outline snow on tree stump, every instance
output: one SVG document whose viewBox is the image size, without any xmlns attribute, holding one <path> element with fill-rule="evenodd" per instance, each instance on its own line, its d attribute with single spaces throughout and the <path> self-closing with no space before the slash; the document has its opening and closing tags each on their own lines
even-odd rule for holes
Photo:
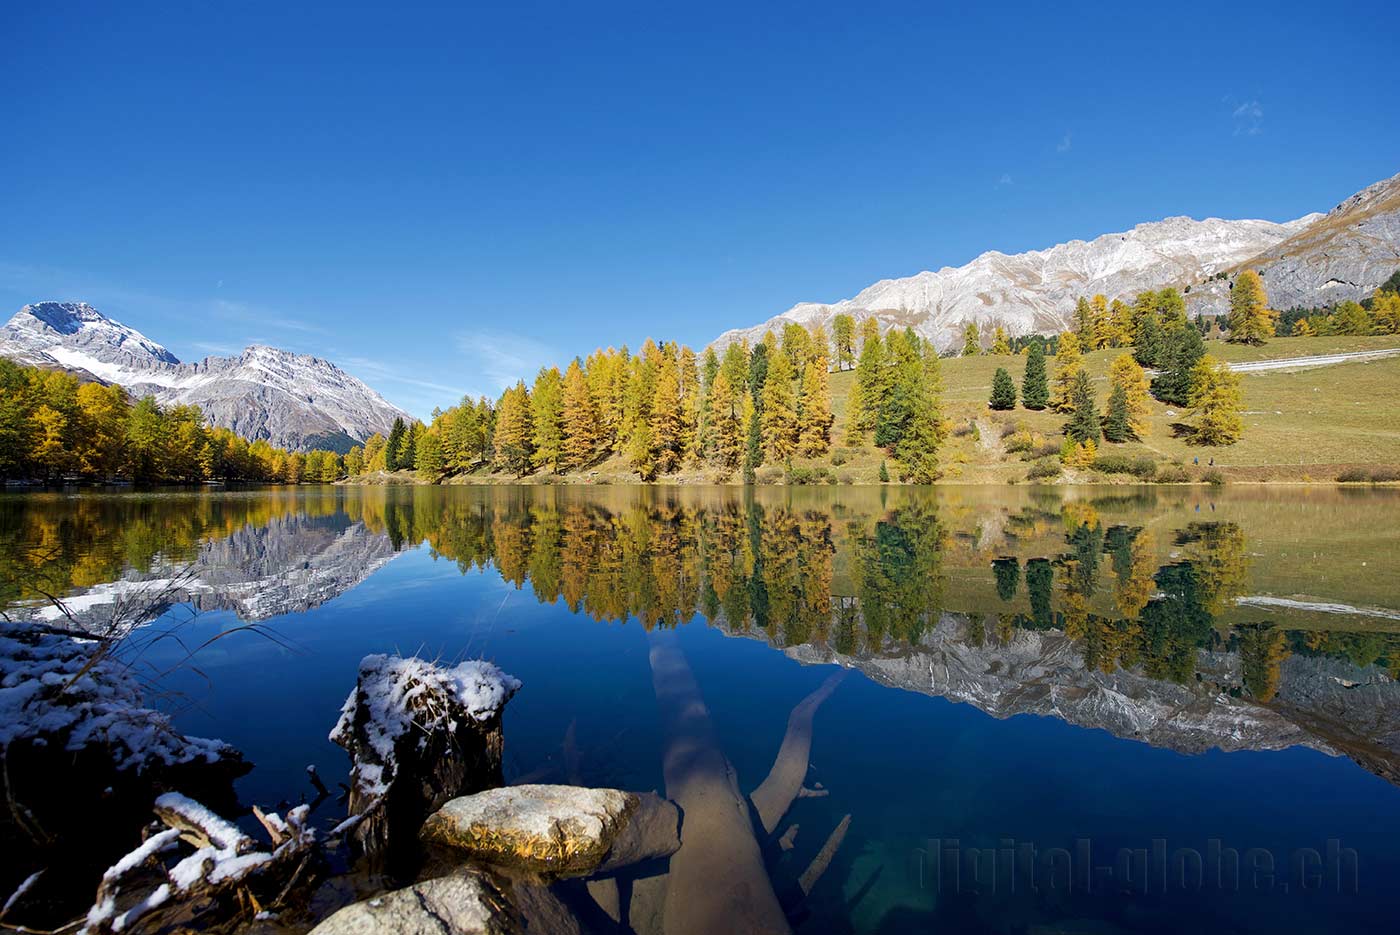
<svg viewBox="0 0 1400 935">
<path fill-rule="evenodd" d="M 426 817 L 450 799 L 502 785 L 502 710 L 522 684 L 489 662 L 477 660 L 446 667 L 415 658 L 371 654 L 361 661 L 356 688 L 347 699 L 329 739 L 346 749 L 352 759 L 349 810 L 354 825 L 350 837 L 366 855 L 397 865 L 416 852 L 418 831 Z"/>
</svg>

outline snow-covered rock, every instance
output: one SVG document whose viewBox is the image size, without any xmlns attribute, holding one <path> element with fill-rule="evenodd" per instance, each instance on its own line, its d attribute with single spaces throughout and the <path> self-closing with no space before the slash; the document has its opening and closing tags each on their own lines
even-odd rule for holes
<svg viewBox="0 0 1400 935">
<path fill-rule="evenodd" d="M 168 350 L 132 328 L 105 316 L 85 303 L 41 302 L 25 306 L 0 329 L 0 355 L 31 365 L 68 370 L 81 376 L 123 386 L 137 397 L 151 395 L 163 404 L 198 404 L 213 425 L 225 427 L 250 440 L 265 439 L 277 446 L 293 449 L 319 447 L 345 450 L 376 432 L 387 434 L 396 418 L 410 418 L 362 382 L 323 359 L 259 345 L 251 346 L 233 358 L 212 356 L 195 363 L 182 363 Z"/>
</svg>

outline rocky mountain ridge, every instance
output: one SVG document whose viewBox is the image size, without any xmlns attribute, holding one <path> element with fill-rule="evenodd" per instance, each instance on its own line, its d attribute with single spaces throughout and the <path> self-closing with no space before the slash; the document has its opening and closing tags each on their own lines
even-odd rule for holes
<svg viewBox="0 0 1400 935">
<path fill-rule="evenodd" d="M 395 418 L 411 418 L 362 382 L 324 359 L 254 344 L 235 357 L 212 356 L 193 363 L 182 363 L 174 354 L 142 333 L 108 317 L 86 303 L 41 302 L 25 306 L 0 329 L 0 354 L 25 364 L 67 370 L 83 378 L 121 385 L 136 397 L 151 396 L 163 404 L 198 404 L 210 422 L 252 440 L 266 439 L 275 446 L 292 449 L 327 448 L 344 451 L 376 432 L 387 434 Z"/>
<path fill-rule="evenodd" d="M 758 325 L 726 331 L 712 343 L 718 350 L 737 341 L 757 342 L 768 329 L 777 332 L 787 323 L 830 326 L 836 314 L 847 313 L 859 321 L 874 317 L 883 330 L 907 326 L 945 350 L 961 346 L 963 328 L 972 321 L 985 333 L 999 324 L 1012 334 L 1051 333 L 1065 329 L 1078 296 L 1097 294 L 1128 300 L 1139 291 L 1173 286 L 1183 290 L 1193 311 L 1216 314 L 1228 308 L 1229 282 L 1214 277 L 1250 268 L 1261 270 L 1274 308 L 1305 306 L 1365 297 L 1400 266 L 1400 178 L 1399 174 L 1352 196 L 1327 214 L 1314 213 L 1288 222 L 1179 217 L 1139 224 L 1130 230 L 1013 255 L 989 250 L 965 265 L 876 282 L 851 298 L 828 304 L 804 302 Z"/>
</svg>

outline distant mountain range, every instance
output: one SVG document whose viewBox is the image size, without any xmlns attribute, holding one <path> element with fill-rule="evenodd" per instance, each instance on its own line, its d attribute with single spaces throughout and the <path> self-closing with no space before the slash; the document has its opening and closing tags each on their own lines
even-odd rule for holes
<svg viewBox="0 0 1400 935">
<path fill-rule="evenodd" d="M 878 320 L 882 330 L 908 326 L 943 349 L 959 345 L 966 323 L 975 322 L 984 333 L 1000 324 L 1013 335 L 1064 330 L 1078 296 L 1098 294 L 1126 299 L 1143 290 L 1174 286 L 1184 291 L 1192 311 L 1218 313 L 1228 309 L 1229 281 L 1213 278 L 1248 268 L 1260 270 L 1274 308 L 1321 305 L 1366 297 L 1400 267 L 1400 174 L 1353 195 L 1326 215 L 1315 213 L 1282 224 L 1268 221 L 1174 218 L 1140 224 L 1128 231 L 1014 255 L 988 251 L 964 266 L 876 282 L 852 298 L 829 304 L 805 302 L 759 324 L 725 332 L 713 344 L 718 348 L 743 339 L 752 343 L 789 322 L 830 327 L 832 318 L 841 313 Z"/>
<path fill-rule="evenodd" d="M 0 331 L 0 355 L 26 364 L 70 371 L 85 379 L 119 384 L 137 397 L 151 395 L 163 404 L 198 404 L 213 425 L 225 427 L 250 440 L 265 439 L 275 446 L 293 449 L 324 448 L 343 452 L 377 432 L 387 435 L 395 418 L 411 419 L 368 386 L 324 359 L 264 346 L 251 346 L 235 357 L 208 357 L 196 363 L 183 363 L 161 345 L 84 303 L 41 302 L 23 307 Z"/>
</svg>

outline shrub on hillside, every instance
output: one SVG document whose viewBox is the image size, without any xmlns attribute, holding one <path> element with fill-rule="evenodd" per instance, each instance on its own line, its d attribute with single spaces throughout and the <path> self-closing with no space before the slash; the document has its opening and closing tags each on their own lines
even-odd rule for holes
<svg viewBox="0 0 1400 935">
<path fill-rule="evenodd" d="M 795 485 L 807 485 L 835 483 L 835 476 L 826 466 L 810 467 L 800 466 L 792 468 L 788 473 L 787 483 Z"/>
<path fill-rule="evenodd" d="M 757 483 L 762 484 L 769 485 L 778 483 L 783 477 L 784 473 L 782 469 L 778 467 L 770 465 L 766 465 L 759 468 L 755 471 L 755 479 Z"/>
<path fill-rule="evenodd" d="M 1155 480 L 1159 483 L 1184 483 L 1190 480 L 1189 475 L 1184 466 L 1176 464 L 1168 464 L 1159 469 L 1156 473 Z"/>
<path fill-rule="evenodd" d="M 1400 481 L 1400 469 L 1392 468 L 1375 468 L 1371 469 L 1353 468 L 1343 472 L 1337 476 L 1336 481 L 1342 483 L 1380 483 Z"/>
<path fill-rule="evenodd" d="M 1202 480 L 1211 485 L 1216 486 L 1220 486 L 1226 484 L 1226 478 L 1219 470 L 1208 470 L 1202 476 Z"/>
<path fill-rule="evenodd" d="M 1130 475 L 1143 479 L 1150 479 L 1157 474 L 1157 465 L 1152 459 L 1145 457 L 1131 458 L 1122 455 L 1106 454 L 1097 456 L 1092 465 L 1094 470 L 1107 474 L 1123 474 Z"/>
<path fill-rule="evenodd" d="M 1032 465 L 1027 475 L 1027 480 L 1037 480 L 1058 477 L 1063 471 L 1058 461 L 1049 458 L 1045 458 Z"/>
</svg>

